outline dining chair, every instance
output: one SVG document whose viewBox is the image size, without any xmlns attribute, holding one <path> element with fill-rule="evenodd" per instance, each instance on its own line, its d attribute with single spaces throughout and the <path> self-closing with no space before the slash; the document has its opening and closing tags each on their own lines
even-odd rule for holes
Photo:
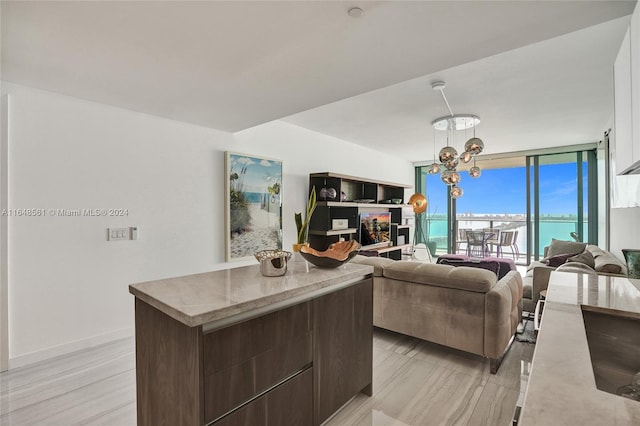
<svg viewBox="0 0 640 426">
<path fill-rule="evenodd" d="M 467 240 L 467 255 L 474 257 L 481 257 L 485 256 L 487 248 L 485 238 L 485 234 L 483 230 L 467 230 L 466 234 Z"/>
<path fill-rule="evenodd" d="M 519 230 L 515 230 L 514 232 L 513 230 L 513 234 L 510 246 L 512 253 L 515 252 L 515 258 L 519 258 L 520 254 L 519 249 L 517 242 L 518 240 Z"/>
<path fill-rule="evenodd" d="M 517 245 L 518 230 L 510 230 L 501 232 L 500 241 L 498 247 L 501 257 L 504 257 L 504 247 L 509 247 L 511 253 L 513 258 L 516 259 L 519 257 L 519 249 Z"/>
<path fill-rule="evenodd" d="M 486 250 L 487 255 L 491 254 L 495 245 L 496 247 L 496 256 L 501 256 L 501 248 L 500 244 L 501 238 L 501 229 L 497 228 L 484 228 L 483 231 L 485 235 L 484 235 Z"/>
<path fill-rule="evenodd" d="M 515 259 L 519 258 L 520 254 L 519 249 L 517 242 L 518 240 L 519 230 L 514 230 L 513 232 L 512 230 L 512 235 L 509 246 Z"/>
<path fill-rule="evenodd" d="M 468 246 L 466 233 L 471 230 L 467 228 L 459 228 L 458 230 L 456 244 L 456 253 L 460 251 L 461 251 L 461 247 L 464 243 L 465 245 L 465 252 Z"/>
</svg>

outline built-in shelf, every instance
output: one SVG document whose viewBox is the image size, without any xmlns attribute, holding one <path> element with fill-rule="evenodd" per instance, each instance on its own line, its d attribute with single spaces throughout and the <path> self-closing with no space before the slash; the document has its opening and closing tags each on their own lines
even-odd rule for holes
<svg viewBox="0 0 640 426">
<path fill-rule="evenodd" d="M 405 192 L 411 185 L 381 181 L 328 172 L 322 173 L 313 173 L 309 175 L 309 193 L 314 189 L 317 196 L 317 205 L 309 224 L 309 244 L 316 250 L 326 250 L 329 246 L 342 238 L 361 240 L 362 215 L 366 213 L 390 213 L 388 235 L 389 243 L 383 243 L 377 248 L 371 248 L 368 244 L 362 250 L 371 250 L 390 258 L 400 259 L 402 249 L 408 246 L 410 230 L 408 225 L 396 225 L 403 222 L 403 210 L 410 206 L 406 203 L 407 198 Z M 348 227 L 340 230 L 332 229 L 334 225 Z M 380 232 L 388 232 L 381 228 Z"/>
<path fill-rule="evenodd" d="M 407 204 L 381 203 L 366 203 L 351 201 L 317 201 L 317 206 L 330 207 L 376 207 L 389 208 L 412 207 Z"/>
<path fill-rule="evenodd" d="M 388 247 L 374 248 L 373 248 L 369 250 L 376 251 L 380 254 L 391 252 L 398 250 L 402 250 L 411 247 L 411 244 L 402 244 L 404 245 L 386 246 Z"/>
<path fill-rule="evenodd" d="M 317 230 L 309 230 L 309 234 L 315 235 L 328 236 L 343 235 L 348 234 L 352 234 L 357 232 L 357 228 L 346 228 L 348 229 L 334 230 L 329 230 L 325 231 Z"/>
<path fill-rule="evenodd" d="M 350 181 L 363 182 L 386 186 L 390 186 L 408 188 L 412 188 L 412 185 L 398 183 L 379 180 L 372 179 L 353 176 L 338 173 L 330 172 L 322 172 L 320 173 L 315 173 L 311 174 L 312 177 L 319 178 L 331 178 Z"/>
</svg>

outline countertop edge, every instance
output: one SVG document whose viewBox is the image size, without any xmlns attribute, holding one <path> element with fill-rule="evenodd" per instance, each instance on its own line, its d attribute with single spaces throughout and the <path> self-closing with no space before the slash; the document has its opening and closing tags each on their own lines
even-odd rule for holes
<svg viewBox="0 0 640 426">
<path fill-rule="evenodd" d="M 339 287 L 346 282 L 350 285 L 361 280 L 373 277 L 373 267 L 365 265 L 357 265 L 367 269 L 367 271 L 361 270 L 350 271 L 339 277 L 335 277 L 305 286 L 295 288 L 270 295 L 213 309 L 211 311 L 192 315 L 182 312 L 178 309 L 159 300 L 150 294 L 135 287 L 136 284 L 129 284 L 129 292 L 135 297 L 155 308 L 174 319 L 190 327 L 196 327 L 255 311 L 263 310 L 270 305 L 278 304 L 280 306 L 289 299 L 295 299 L 297 304 L 313 298 L 318 291 L 332 287 Z"/>
<path fill-rule="evenodd" d="M 578 301 L 570 303 L 566 301 L 566 297 L 558 297 L 553 293 L 559 291 L 557 287 L 567 287 L 567 284 L 559 282 L 569 273 L 553 273 L 557 275 L 550 281 L 548 297 L 544 305 L 541 327 L 539 332 L 522 409 L 519 419 L 519 424 L 530 426 L 535 425 L 613 424 L 618 425 L 640 424 L 640 403 L 597 389 L 593 372 L 585 327 L 582 314 L 583 310 L 636 318 L 638 314 L 634 312 L 603 307 Z"/>
</svg>

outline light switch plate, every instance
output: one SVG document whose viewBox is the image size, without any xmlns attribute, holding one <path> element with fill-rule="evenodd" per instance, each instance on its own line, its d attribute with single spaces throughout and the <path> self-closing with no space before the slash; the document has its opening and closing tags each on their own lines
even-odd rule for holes
<svg viewBox="0 0 640 426">
<path fill-rule="evenodd" d="M 108 241 L 129 240 L 130 238 L 130 233 L 129 228 L 108 228 Z"/>
</svg>

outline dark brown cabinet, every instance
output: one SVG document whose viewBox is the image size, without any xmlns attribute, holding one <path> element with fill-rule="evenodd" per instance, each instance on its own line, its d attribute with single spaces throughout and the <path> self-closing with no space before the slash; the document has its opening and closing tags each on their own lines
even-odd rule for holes
<svg viewBox="0 0 640 426">
<path fill-rule="evenodd" d="M 340 289 L 264 315 L 205 332 L 203 326 L 189 327 L 136 298 L 136 358 L 138 425 L 283 425 L 319 425 L 358 392 L 371 394 L 372 372 L 372 278 L 367 278 Z"/>
<path fill-rule="evenodd" d="M 277 384 L 310 366 L 312 361 L 311 302 L 305 302 L 276 312 L 205 334 L 203 341 L 203 361 L 205 421 L 209 422 L 216 419 Z"/>
<path fill-rule="evenodd" d="M 314 349 L 314 387 L 315 403 L 314 407 L 315 425 L 320 424 L 329 417 L 357 393 L 362 392 L 368 395 L 372 395 L 372 337 L 373 305 L 372 280 L 367 280 L 358 284 L 314 300 L 313 304 L 314 326 Z"/>
<path fill-rule="evenodd" d="M 252 426 L 258 425 L 273 426 L 287 425 L 292 426 L 308 426 L 313 424 L 313 404 L 312 395 L 309 391 L 312 385 L 312 369 L 308 369 L 298 375 L 228 415 L 216 422 L 214 426 L 237 426 L 241 425 Z"/>
</svg>

